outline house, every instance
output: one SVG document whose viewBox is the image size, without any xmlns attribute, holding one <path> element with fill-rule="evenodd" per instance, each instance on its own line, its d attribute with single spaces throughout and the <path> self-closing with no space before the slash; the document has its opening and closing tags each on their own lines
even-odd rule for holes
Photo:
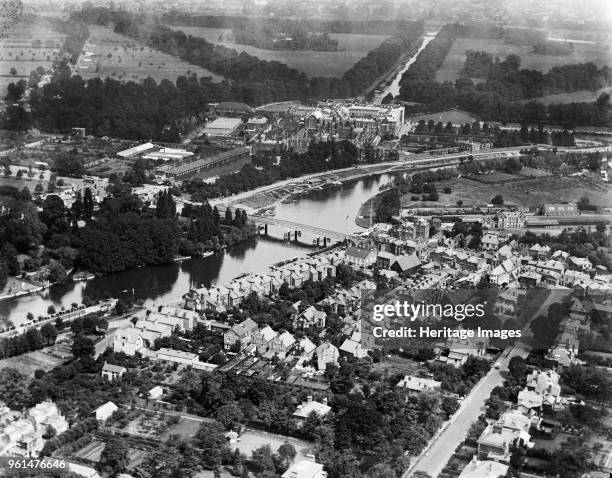
<svg viewBox="0 0 612 478">
<path fill-rule="evenodd" d="M 496 251 L 499 247 L 500 243 L 499 238 L 496 234 L 492 234 L 488 233 L 483 235 L 481 241 L 481 249 L 491 251 Z"/>
<path fill-rule="evenodd" d="M 321 329 L 325 328 L 327 314 L 323 311 L 320 311 L 313 306 L 310 306 L 301 313 L 296 315 L 293 319 L 293 325 L 295 329 L 308 329 L 312 327 L 321 328 Z"/>
<path fill-rule="evenodd" d="M 531 271 L 520 274 L 518 278 L 520 286 L 523 288 L 531 288 L 539 286 L 542 280 L 542 276 L 538 273 Z"/>
<path fill-rule="evenodd" d="M 298 354 L 303 357 L 307 359 L 311 359 L 316 351 L 316 347 L 312 341 L 307 337 L 303 337 L 298 343 L 295 349 L 294 353 Z"/>
<path fill-rule="evenodd" d="M 326 416 L 331 410 L 331 408 L 327 403 L 327 398 L 323 398 L 322 402 L 312 400 L 312 396 L 308 396 L 306 401 L 299 405 L 293 415 L 298 421 L 298 423 L 303 423 L 313 412 L 317 415 L 322 418 Z"/>
<path fill-rule="evenodd" d="M 110 381 L 114 381 L 117 380 L 123 376 L 127 370 L 125 367 L 109 364 L 105 362 L 101 373 L 103 377 Z"/>
<path fill-rule="evenodd" d="M 276 355 L 284 359 L 290 349 L 296 341 L 292 334 L 286 331 L 272 339 L 270 346 L 269 353 Z"/>
<path fill-rule="evenodd" d="M 292 464 L 283 474 L 281 478 L 327 478 L 327 473 L 323 469 L 323 465 L 310 461 L 302 461 Z"/>
<path fill-rule="evenodd" d="M 253 338 L 252 344 L 255 345 L 256 349 L 258 353 L 263 354 L 267 352 L 271 344 L 271 342 L 278 334 L 269 326 L 267 326 L 262 329 L 258 330 L 254 333 Z"/>
<path fill-rule="evenodd" d="M 38 430 L 43 434 L 51 427 L 55 430 L 56 434 L 61 434 L 69 429 L 69 425 L 67 420 L 62 414 L 56 404 L 50 400 L 47 400 L 38 404 L 29 410 L 27 414 L 29 419 L 34 421 Z"/>
<path fill-rule="evenodd" d="M 172 349 L 168 348 L 160 348 L 156 354 L 156 359 L 181 364 L 188 365 L 192 365 L 200 361 L 197 354 Z"/>
<path fill-rule="evenodd" d="M 248 318 L 239 324 L 235 325 L 229 330 L 225 332 L 223 337 L 224 341 L 224 349 L 229 350 L 234 344 L 239 343 L 241 349 L 250 344 L 257 328 L 257 324 L 252 319 Z"/>
<path fill-rule="evenodd" d="M 578 209 L 576 203 L 556 204 L 552 204 L 544 203 L 541 209 L 542 215 L 547 216 L 573 216 L 578 215 Z"/>
<path fill-rule="evenodd" d="M 144 347 L 143 339 L 140 331 L 131 326 L 117 330 L 113 340 L 113 349 L 115 353 L 122 352 L 128 355 L 133 356 L 140 349 Z"/>
<path fill-rule="evenodd" d="M 391 264 L 395 261 L 395 255 L 389 252 L 385 251 L 380 251 L 377 256 L 376 263 L 376 267 L 380 269 L 390 269 Z"/>
<path fill-rule="evenodd" d="M 118 410 L 118 407 L 111 400 L 97 408 L 94 412 L 97 420 L 103 422 L 107 420 L 114 412 Z"/>
<path fill-rule="evenodd" d="M 409 392 L 420 392 L 439 389 L 441 386 L 441 382 L 426 378 L 411 376 L 406 375 L 396 386 L 397 388 L 404 389 Z"/>
<path fill-rule="evenodd" d="M 359 247 L 351 246 L 346 249 L 346 260 L 349 264 L 353 264 L 359 267 L 368 267 L 375 264 L 377 255 L 376 249 L 363 248 Z"/>
<path fill-rule="evenodd" d="M 479 460 L 474 456 L 470 462 L 461 472 L 458 478 L 498 478 L 505 477 L 510 466 L 494 461 L 486 460 L 483 461 Z"/>
<path fill-rule="evenodd" d="M 541 246 L 538 244 L 534 244 L 529 250 L 529 251 L 532 256 L 534 260 L 546 260 L 549 256 L 551 252 L 551 250 L 550 246 Z"/>
<path fill-rule="evenodd" d="M 410 254 L 408 255 L 404 255 L 396 256 L 395 260 L 392 264 L 390 268 L 391 270 L 401 274 L 407 275 L 415 273 L 421 265 L 421 261 L 416 254 Z"/>
<path fill-rule="evenodd" d="M 149 399 L 153 400 L 157 400 L 163 396 L 164 391 L 162 387 L 161 386 L 157 386 L 148 391 L 148 395 Z"/>
<path fill-rule="evenodd" d="M 536 392 L 527 389 L 523 389 L 518 393 L 517 404 L 517 409 L 527 413 L 533 409 L 537 411 L 540 411 L 543 403 L 543 399 L 542 395 Z"/>
<path fill-rule="evenodd" d="M 505 428 L 501 424 L 496 423 L 489 424 L 481 434 L 477 441 L 478 446 L 477 453 L 478 460 L 492 460 L 496 462 L 509 463 L 510 457 L 510 450 L 516 439 L 518 438 L 513 431 Z"/>
<path fill-rule="evenodd" d="M 364 341 L 362 341 L 361 334 L 360 330 L 355 330 L 352 334 L 350 338 L 345 339 L 340 348 L 339 351 L 346 355 L 348 355 L 360 359 L 367 357 L 369 349 L 365 345 Z"/>
<path fill-rule="evenodd" d="M 496 285 L 503 286 L 507 285 L 514 281 L 517 277 L 519 268 L 511 259 L 506 259 L 499 265 L 491 270 L 489 274 L 489 282 Z"/>
<path fill-rule="evenodd" d="M 317 361 L 317 365 L 319 370 L 326 370 L 326 366 L 329 364 L 333 365 L 337 365 L 338 360 L 339 356 L 339 352 L 337 348 L 329 342 L 325 342 L 316 348 Z"/>
<path fill-rule="evenodd" d="M 504 211 L 500 213 L 496 216 L 497 224 L 498 229 L 506 229 L 523 228 L 525 224 L 526 219 L 524 213 L 520 211 Z"/>
</svg>

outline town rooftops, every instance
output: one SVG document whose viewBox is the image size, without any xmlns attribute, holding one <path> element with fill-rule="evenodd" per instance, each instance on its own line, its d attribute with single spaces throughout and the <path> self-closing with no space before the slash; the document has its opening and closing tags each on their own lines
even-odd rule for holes
<svg viewBox="0 0 612 478">
<path fill-rule="evenodd" d="M 104 415 L 108 416 L 118 409 L 117 405 L 110 401 L 106 402 L 106 403 L 95 409 L 95 413 Z"/>
</svg>

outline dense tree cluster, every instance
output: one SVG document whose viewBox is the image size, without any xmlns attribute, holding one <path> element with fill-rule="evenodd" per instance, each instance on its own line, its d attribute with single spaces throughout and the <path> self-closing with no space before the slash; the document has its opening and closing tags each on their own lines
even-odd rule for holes
<svg viewBox="0 0 612 478">
<path fill-rule="evenodd" d="M 503 61 L 484 51 L 468 51 L 464 69 L 465 76 L 453 82 L 439 83 L 435 81 L 436 72 L 446 57 L 456 37 L 463 34 L 461 26 L 446 24 L 404 74 L 400 82 L 400 97 L 405 100 L 424 103 L 433 109 L 441 110 L 458 106 L 480 115 L 483 119 L 507 122 L 511 121 L 535 124 L 547 121 L 570 126 L 585 125 L 609 125 L 611 120 L 608 95 L 603 95 L 594 103 L 553 104 L 548 106 L 533 101 L 525 104 L 520 101 L 550 94 L 583 90 L 594 91 L 612 83 L 612 72 L 608 66 L 598 68 L 594 63 L 586 63 L 553 67 L 549 72 L 544 73 L 534 70 L 520 69 L 520 57 L 510 54 Z M 475 85 L 469 76 L 485 77 L 485 81 Z"/>
<path fill-rule="evenodd" d="M 600 265 L 609 266 L 609 261 L 605 253 L 606 241 L 605 228 L 598 227 L 595 231 L 590 232 L 582 228 L 575 230 L 563 230 L 561 234 L 557 236 L 552 236 L 548 234 L 542 234 L 538 235 L 528 231 L 523 236 L 517 237 L 518 241 L 530 247 L 537 243 L 550 246 L 552 250 L 559 250 L 567 252 L 577 257 L 587 257 L 595 266 Z"/>
<path fill-rule="evenodd" d="M 29 329 L 26 333 L 7 338 L 0 338 L 0 359 L 8 358 L 32 351 L 38 350 L 54 343 L 57 337 L 57 331 L 53 324 L 47 323 L 40 330 L 35 328 Z"/>
<path fill-rule="evenodd" d="M 140 84 L 132 82 L 123 83 L 110 78 L 103 80 L 96 78 L 85 80 L 79 76 L 70 76 L 69 67 L 65 64 L 57 67 L 65 74 L 57 75 L 55 80 L 41 88 L 34 89 L 30 98 L 31 112 L 31 124 L 48 131 L 63 133 L 69 132 L 74 125 L 82 126 L 97 136 L 110 136 L 141 140 L 178 141 L 184 118 L 201 116 L 206 112 L 208 103 L 219 94 L 224 98 L 223 87 L 204 79 L 198 80 L 195 76 L 179 77 L 174 85 L 170 80 L 163 80 L 158 84 L 149 77 Z"/>
<path fill-rule="evenodd" d="M 81 11 L 73 13 L 71 17 L 89 23 L 108 25 L 112 22 L 115 26 L 115 31 L 138 39 L 147 43 L 151 47 L 179 57 L 184 60 L 203 67 L 232 81 L 232 99 L 255 105 L 275 101 L 299 99 L 303 100 L 353 96 L 361 94 L 364 88 L 370 86 L 372 81 L 389 68 L 414 44 L 423 31 L 423 23 L 401 22 L 394 35 L 369 54 L 344 74 L 342 78 L 308 78 L 305 74 L 278 62 L 261 60 L 244 52 L 239 53 L 235 50 L 208 42 L 202 38 L 186 35 L 182 32 L 160 25 L 151 26 L 145 17 L 132 15 L 124 11 L 112 11 L 105 8 L 86 8 Z"/>
<path fill-rule="evenodd" d="M 357 152 L 355 146 L 351 143 L 346 141 L 311 144 L 307 152 L 303 153 L 286 152 L 282 153 L 280 162 L 277 166 L 272 158 L 254 158 L 253 163 L 245 165 L 239 172 L 223 175 L 213 184 L 204 183 L 201 178 L 195 178 L 183 184 L 187 192 L 191 193 L 194 200 L 203 201 L 212 198 L 230 195 L 273 183 L 277 181 L 308 174 L 349 167 L 355 164 L 357 160 Z"/>
</svg>

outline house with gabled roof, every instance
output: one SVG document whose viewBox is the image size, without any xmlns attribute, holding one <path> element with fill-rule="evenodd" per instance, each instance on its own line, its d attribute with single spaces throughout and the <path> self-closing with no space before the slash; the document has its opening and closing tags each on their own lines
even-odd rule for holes
<svg viewBox="0 0 612 478">
<path fill-rule="evenodd" d="M 248 318 L 239 324 L 234 325 L 231 329 L 224 333 L 224 348 L 228 351 L 235 343 L 239 343 L 241 349 L 250 344 L 257 329 L 257 324 L 252 319 Z"/>
<path fill-rule="evenodd" d="M 301 329 L 309 329 L 314 327 L 323 329 L 325 327 L 327 314 L 323 311 L 318 310 L 314 306 L 310 306 L 297 315 L 296 313 L 292 319 L 294 329 L 298 330 Z"/>
<path fill-rule="evenodd" d="M 252 344 L 255 346 L 258 353 L 263 354 L 267 352 L 270 347 L 272 340 L 279 334 L 268 325 L 263 328 L 258 330 L 254 333 L 253 338 Z"/>
<path fill-rule="evenodd" d="M 125 367 L 119 366 L 105 362 L 102 370 L 101 375 L 110 381 L 114 381 L 119 379 L 125 374 L 127 370 Z"/>
<path fill-rule="evenodd" d="M 284 358 L 295 343 L 296 341 L 292 334 L 287 331 L 284 332 L 274 337 L 270 343 L 270 347 L 268 353 L 275 355 L 281 358 Z"/>
</svg>

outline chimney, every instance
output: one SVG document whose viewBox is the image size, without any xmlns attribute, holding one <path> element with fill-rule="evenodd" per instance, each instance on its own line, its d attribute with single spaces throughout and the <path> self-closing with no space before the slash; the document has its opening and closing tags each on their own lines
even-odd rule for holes
<svg viewBox="0 0 612 478">
<path fill-rule="evenodd" d="M 322 399 L 322 403 L 325 405 L 329 404 L 328 403 L 328 401 L 327 397 L 326 397 Z"/>
<path fill-rule="evenodd" d="M 308 403 L 312 402 L 312 396 L 310 395 L 308 396 L 307 397 L 307 401 Z"/>
</svg>

